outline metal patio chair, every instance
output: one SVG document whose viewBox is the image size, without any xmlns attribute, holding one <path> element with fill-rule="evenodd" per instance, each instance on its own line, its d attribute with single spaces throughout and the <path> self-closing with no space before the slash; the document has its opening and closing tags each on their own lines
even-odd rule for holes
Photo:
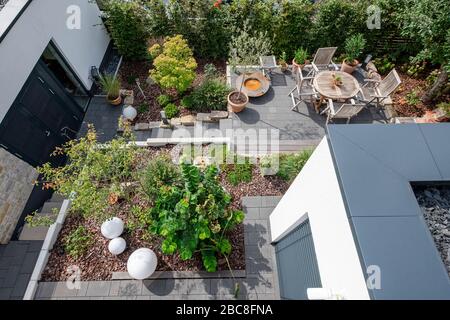
<svg viewBox="0 0 450 320">
<path fill-rule="evenodd" d="M 351 103 L 343 103 L 336 111 L 336 107 L 332 99 L 328 99 L 327 104 L 327 108 L 321 113 L 327 113 L 327 117 L 326 124 L 335 119 L 347 119 L 347 124 L 350 123 L 351 119 L 359 113 L 365 107 L 365 103 L 356 103 L 354 99 L 350 99 Z"/>
<path fill-rule="evenodd" d="M 277 66 L 276 57 L 272 55 L 273 56 L 260 56 L 260 67 L 264 76 L 268 78 L 270 81 L 270 77 L 274 69 L 275 69 L 279 66 Z"/>
<path fill-rule="evenodd" d="M 332 60 L 333 57 L 338 47 L 327 47 L 323 48 L 319 48 L 314 56 L 313 60 L 311 64 L 304 66 L 307 68 L 311 68 L 307 76 L 315 76 L 319 72 L 325 70 L 330 70 L 330 66 L 335 70 L 340 70 L 337 66 Z"/>
<path fill-rule="evenodd" d="M 298 107 L 301 102 L 308 98 L 313 105 L 314 99 L 318 99 L 319 97 L 317 92 L 314 88 L 312 84 L 313 77 L 307 77 L 303 76 L 302 72 L 300 69 L 299 72 L 296 72 L 296 86 L 287 94 L 291 97 L 292 105 L 291 110 L 294 111 L 294 110 L 299 111 Z"/>
<path fill-rule="evenodd" d="M 401 83 L 401 80 L 396 70 L 394 68 L 384 79 L 380 80 L 366 79 L 363 81 L 367 82 L 361 87 L 358 95 L 358 99 L 363 102 L 367 106 L 375 102 L 376 106 L 380 107 L 382 102 L 390 96 L 398 87 Z"/>
</svg>

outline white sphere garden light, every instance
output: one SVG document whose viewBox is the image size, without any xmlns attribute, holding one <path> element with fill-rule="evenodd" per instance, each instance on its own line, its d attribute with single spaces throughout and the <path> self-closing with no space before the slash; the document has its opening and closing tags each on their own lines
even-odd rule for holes
<svg viewBox="0 0 450 320">
<path fill-rule="evenodd" d="M 104 222 L 101 226 L 101 232 L 104 237 L 108 239 L 113 239 L 119 237 L 123 232 L 124 228 L 124 224 L 122 220 L 116 217 L 113 218 L 108 220 Z"/>
<path fill-rule="evenodd" d="M 137 114 L 137 111 L 133 106 L 129 105 L 123 109 L 123 116 L 128 120 L 132 121 L 136 118 Z"/>
<path fill-rule="evenodd" d="M 123 238 L 119 237 L 111 240 L 108 245 L 108 249 L 111 254 L 115 255 L 119 255 L 125 251 L 126 247 L 126 242 Z"/>
<path fill-rule="evenodd" d="M 140 248 L 132 253 L 129 258 L 127 262 L 127 270 L 130 276 L 135 279 L 139 280 L 143 280 L 149 277 L 155 272 L 157 265 L 157 257 L 155 253 L 151 249 L 145 248 Z"/>
</svg>

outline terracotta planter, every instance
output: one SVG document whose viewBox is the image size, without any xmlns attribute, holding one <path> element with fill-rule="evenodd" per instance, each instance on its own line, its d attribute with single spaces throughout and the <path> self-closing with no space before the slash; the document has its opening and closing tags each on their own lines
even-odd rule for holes
<svg viewBox="0 0 450 320">
<path fill-rule="evenodd" d="M 288 64 L 285 62 L 279 62 L 280 67 L 282 72 L 286 72 L 288 69 Z"/>
<path fill-rule="evenodd" d="M 305 63 L 304 64 L 300 64 L 296 63 L 295 59 L 292 60 L 293 69 L 294 71 L 298 70 L 302 70 L 306 64 L 309 64 L 309 60 L 305 60 Z"/>
<path fill-rule="evenodd" d="M 108 104 L 109 102 L 112 105 L 116 106 L 121 104 L 122 102 L 122 97 L 120 96 L 115 99 L 111 99 L 107 97 Z"/>
<path fill-rule="evenodd" d="M 356 70 L 358 64 L 359 64 L 358 60 L 354 60 L 352 64 L 348 64 L 345 59 L 342 63 L 341 67 L 341 71 L 351 74 Z"/>
<path fill-rule="evenodd" d="M 247 95 L 245 93 L 241 92 L 241 97 L 244 97 L 245 102 L 234 102 L 231 98 L 238 95 L 239 93 L 239 91 L 234 91 L 229 94 L 227 99 L 228 101 L 228 107 L 230 112 L 238 113 L 242 111 L 246 106 L 248 103 L 249 99 Z"/>
</svg>

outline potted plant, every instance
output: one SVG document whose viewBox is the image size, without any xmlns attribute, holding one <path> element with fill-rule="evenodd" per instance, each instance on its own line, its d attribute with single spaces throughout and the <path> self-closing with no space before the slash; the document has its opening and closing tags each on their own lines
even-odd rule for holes
<svg viewBox="0 0 450 320">
<path fill-rule="evenodd" d="M 345 57 L 342 63 L 341 67 L 341 71 L 345 72 L 350 74 L 354 72 L 356 68 L 359 63 L 358 59 L 362 52 L 365 46 L 366 42 L 362 34 L 356 34 L 348 38 L 345 42 Z"/>
<path fill-rule="evenodd" d="M 294 67 L 294 70 L 302 70 L 305 65 L 309 63 L 308 58 L 308 54 L 307 50 L 306 50 L 301 47 L 295 52 L 295 54 L 294 58 L 292 62 L 292 63 Z"/>
<path fill-rule="evenodd" d="M 251 32 L 250 24 L 248 20 L 246 20 L 242 29 L 235 33 L 237 34 L 231 38 L 230 45 L 230 56 L 228 62 L 232 69 L 233 70 L 237 70 L 238 65 L 244 69 L 243 73 L 242 82 L 236 85 L 240 88 L 236 89 L 229 94 L 227 98 L 229 111 L 237 113 L 243 111 L 249 101 L 248 95 L 242 91 L 246 78 L 247 70 L 248 66 L 257 65 L 260 58 L 258 57 L 268 55 L 271 50 L 271 46 L 270 42 L 267 38 L 267 33 L 259 32 Z"/>
<path fill-rule="evenodd" d="M 340 75 L 336 75 L 334 72 L 332 75 L 333 81 L 333 85 L 336 86 L 341 86 L 343 84 L 342 79 L 342 78 Z"/>
<path fill-rule="evenodd" d="M 282 52 L 282 53 L 279 59 L 278 64 L 280 65 L 281 69 L 282 73 L 283 72 L 287 71 L 288 67 L 287 60 L 286 52 Z"/>
<path fill-rule="evenodd" d="M 100 83 L 103 90 L 106 94 L 106 98 L 108 102 L 112 105 L 120 105 L 122 101 L 122 99 L 120 95 L 120 86 L 121 88 L 120 80 L 112 75 L 107 75 L 100 76 Z"/>
</svg>

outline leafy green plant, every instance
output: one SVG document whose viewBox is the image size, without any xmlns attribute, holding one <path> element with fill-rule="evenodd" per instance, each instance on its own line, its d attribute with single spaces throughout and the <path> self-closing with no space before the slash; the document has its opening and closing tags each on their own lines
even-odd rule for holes
<svg viewBox="0 0 450 320">
<path fill-rule="evenodd" d="M 366 41 L 363 36 L 363 35 L 359 33 L 354 35 L 353 35 L 345 41 L 345 62 L 350 65 L 355 65 L 355 62 L 359 57 L 361 55 L 366 43 Z"/>
<path fill-rule="evenodd" d="M 218 170 L 216 166 L 209 166 L 203 171 L 193 165 L 182 163 L 181 168 L 183 187 L 172 185 L 162 187 L 154 206 L 151 210 L 154 222 L 151 227 L 152 231 L 164 238 L 161 248 L 164 254 L 171 254 L 178 252 L 183 260 L 191 259 L 195 252 L 200 251 L 205 269 L 211 273 L 217 270 L 217 255 L 226 256 L 230 254 L 232 249 L 231 243 L 226 237 L 227 232 L 243 221 L 245 215 L 240 211 L 231 211 L 229 207 L 231 200 L 231 196 L 225 192 L 218 182 Z"/>
<path fill-rule="evenodd" d="M 227 96 L 230 92 L 230 88 L 220 79 L 206 79 L 196 88 L 195 88 L 191 95 L 193 106 L 193 108 L 197 111 L 226 110 L 227 104 Z"/>
<path fill-rule="evenodd" d="M 149 230 L 152 223 L 150 208 L 137 205 L 133 205 L 130 210 L 131 215 L 128 215 L 128 218 L 126 222 L 126 229 L 132 232 L 139 230 L 143 230 L 147 236 L 152 236 Z"/>
<path fill-rule="evenodd" d="M 228 181 L 234 186 L 236 186 L 243 182 L 244 183 L 249 183 L 252 179 L 252 175 L 253 165 L 251 162 L 250 158 L 246 157 L 241 157 L 237 155 L 227 155 L 227 157 L 233 156 L 233 164 L 227 164 L 223 165 L 223 169 L 226 174 Z"/>
<path fill-rule="evenodd" d="M 279 169 L 276 175 L 286 181 L 292 181 L 298 174 L 311 156 L 312 152 L 311 150 L 306 150 L 296 154 L 281 154 L 279 160 Z"/>
<path fill-rule="evenodd" d="M 106 94 L 108 99 L 110 100 L 114 100 L 118 98 L 120 94 L 121 83 L 120 82 L 119 78 L 118 78 L 113 75 L 107 74 L 100 76 L 100 84 L 102 88 L 102 89 Z"/>
<path fill-rule="evenodd" d="M 416 106 L 420 101 L 420 97 L 417 91 L 418 90 L 413 90 L 407 94 L 406 95 L 406 99 L 409 105 Z"/>
<path fill-rule="evenodd" d="M 150 161 L 147 166 L 141 174 L 140 180 L 143 189 L 150 201 L 154 201 L 157 197 L 162 187 L 173 186 L 179 185 L 181 177 L 178 167 L 173 164 L 169 156 L 164 154 L 151 160 Z"/>
<path fill-rule="evenodd" d="M 149 107 L 148 103 L 143 102 L 143 103 L 140 104 L 137 109 L 138 113 L 141 114 L 146 112 L 149 111 Z"/>
<path fill-rule="evenodd" d="M 160 106 L 163 107 L 167 106 L 171 101 L 171 97 L 168 95 L 160 95 L 157 97 L 157 101 Z"/>
<path fill-rule="evenodd" d="M 259 166 L 260 172 L 262 176 L 271 175 L 273 175 L 278 172 L 279 164 L 279 155 L 275 154 L 273 155 L 268 155 L 264 156 L 259 159 Z"/>
<path fill-rule="evenodd" d="M 48 162 L 36 169 L 42 176 L 42 182 L 45 189 L 52 189 L 56 192 L 72 200 L 71 211 L 80 213 L 86 217 L 92 217 L 100 221 L 111 216 L 109 199 L 111 193 L 125 196 L 127 183 L 133 181 L 133 164 L 140 151 L 137 147 L 128 143 L 133 141 L 133 136 L 129 127 L 125 125 L 123 135 L 114 139 L 100 147 L 97 140 L 97 134 L 93 126 L 89 125 L 87 135 L 77 140 L 73 140 L 58 148 L 53 152 L 52 156 L 67 156 L 67 163 L 63 166 L 55 167 Z"/>
<path fill-rule="evenodd" d="M 375 65 L 378 71 L 381 75 L 384 75 L 391 71 L 395 66 L 394 62 L 391 61 L 389 57 L 385 55 L 381 58 L 377 58 L 373 60 L 373 62 Z"/>
<path fill-rule="evenodd" d="M 164 109 L 165 113 L 167 118 L 170 119 L 176 117 L 179 113 L 179 109 L 175 104 L 171 103 L 168 103 Z"/>
<path fill-rule="evenodd" d="M 443 110 L 449 118 L 450 116 L 450 102 L 443 102 L 439 103 L 436 107 L 439 109 Z"/>
<path fill-rule="evenodd" d="M 193 110 L 194 108 L 194 100 L 192 96 L 185 96 L 181 101 L 181 105 L 185 108 L 189 110 Z"/>
<path fill-rule="evenodd" d="M 79 226 L 67 235 L 64 241 L 64 247 L 67 254 L 72 258 L 77 259 L 81 257 L 89 248 L 93 243 L 93 237 L 91 233 L 83 226 Z"/>
<path fill-rule="evenodd" d="M 154 68 L 151 72 L 151 78 L 164 89 L 175 89 L 180 94 L 187 90 L 195 79 L 197 64 L 193 56 L 192 50 L 189 47 L 186 40 L 180 35 L 166 38 L 163 47 L 162 53 L 153 60 Z"/>
<path fill-rule="evenodd" d="M 145 9 L 139 0 L 124 1 L 118 0 L 111 0 L 104 3 L 104 13 L 108 29 L 115 45 L 118 49 L 119 53 L 128 59 L 141 59 L 146 57 L 147 53 L 147 43 L 146 41 L 150 34 L 147 25 L 149 22 L 149 18 Z"/>
<path fill-rule="evenodd" d="M 294 59 L 296 63 L 301 65 L 306 63 L 306 61 L 308 58 L 308 53 L 304 48 L 300 47 L 295 53 Z"/>
</svg>

